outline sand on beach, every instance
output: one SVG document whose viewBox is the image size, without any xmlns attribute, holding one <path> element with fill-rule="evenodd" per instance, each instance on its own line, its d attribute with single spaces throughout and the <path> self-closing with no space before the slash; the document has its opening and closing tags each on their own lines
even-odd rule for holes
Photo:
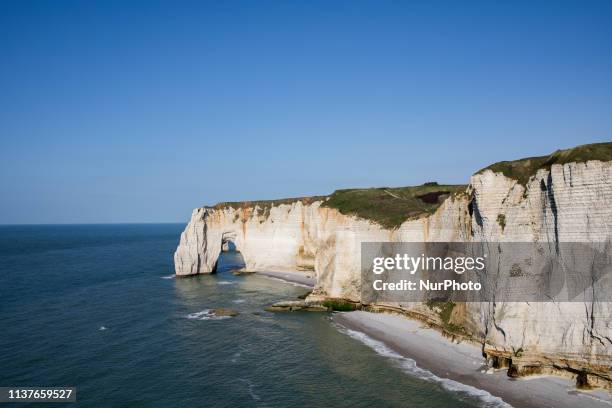
<svg viewBox="0 0 612 408">
<path fill-rule="evenodd" d="M 281 272 L 263 271 L 256 271 L 257 274 L 301 285 L 307 287 L 314 288 L 316 281 L 314 276 L 314 272 L 296 271 Z"/>
<path fill-rule="evenodd" d="M 465 343 L 457 344 L 444 337 L 438 332 L 416 321 L 397 315 L 357 311 L 345 313 L 334 313 L 332 320 L 360 340 L 364 340 L 363 334 L 376 342 L 382 343 L 392 351 L 416 362 L 416 366 L 433 374 L 440 379 L 449 379 L 487 392 L 494 397 L 499 397 L 506 403 L 514 407 L 535 407 L 567 408 L 612 407 L 612 396 L 604 390 L 593 391 L 580 391 L 575 388 L 574 382 L 568 379 L 554 376 L 543 376 L 514 379 L 508 377 L 505 370 L 488 370 L 480 348 L 475 345 Z"/>
</svg>

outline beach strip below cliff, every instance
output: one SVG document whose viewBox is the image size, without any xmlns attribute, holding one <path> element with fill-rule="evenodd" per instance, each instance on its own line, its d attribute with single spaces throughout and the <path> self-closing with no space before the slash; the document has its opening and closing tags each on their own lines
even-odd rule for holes
<svg viewBox="0 0 612 408">
<path fill-rule="evenodd" d="M 274 279 L 279 280 L 301 286 L 309 288 L 314 288 L 316 281 L 314 277 L 314 272 L 295 271 L 287 272 L 258 271 L 256 273 L 263 276 Z"/>
<path fill-rule="evenodd" d="M 480 349 L 475 345 L 464 343 L 457 344 L 444 337 L 438 332 L 418 322 L 396 315 L 357 311 L 348 313 L 334 313 L 332 320 L 346 334 L 361 341 L 383 356 L 392 360 L 408 373 L 439 384 L 445 389 L 469 395 L 481 401 L 483 406 L 543 407 L 568 408 L 580 406 L 585 407 L 612 407 L 612 397 L 605 391 L 577 391 L 572 380 L 551 376 L 526 377 L 519 379 L 508 378 L 505 370 L 494 370 L 487 367 Z"/>
</svg>

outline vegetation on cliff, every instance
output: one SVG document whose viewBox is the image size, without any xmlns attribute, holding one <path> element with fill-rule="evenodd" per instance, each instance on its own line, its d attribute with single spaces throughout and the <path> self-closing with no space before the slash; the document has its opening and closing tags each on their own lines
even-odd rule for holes
<svg viewBox="0 0 612 408">
<path fill-rule="evenodd" d="M 588 144 L 564 150 L 558 150 L 547 156 L 530 157 L 512 161 L 503 161 L 495 163 L 478 171 L 476 175 L 490 169 L 494 172 L 503 173 L 506 177 L 517 180 L 521 185 L 526 185 L 530 178 L 535 175 L 539 169 L 549 169 L 554 164 L 564 164 L 572 162 L 585 162 L 591 160 L 608 161 L 612 161 L 612 142 Z"/>
<path fill-rule="evenodd" d="M 378 188 L 337 190 L 323 203 L 324 207 L 334 208 L 343 214 L 356 216 L 373 221 L 387 228 L 395 228 L 401 225 L 404 221 L 433 213 L 447 197 L 454 193 L 465 190 L 466 185 L 438 185 L 435 181 L 418 186 L 393 188 Z"/>
<path fill-rule="evenodd" d="M 342 299 L 328 299 L 324 301 L 323 300 L 322 305 L 332 311 L 352 311 L 356 310 L 360 307 L 357 303 Z"/>
<path fill-rule="evenodd" d="M 457 325 L 452 322 L 452 313 L 456 305 L 455 303 L 450 301 L 446 301 L 428 300 L 426 303 L 430 310 L 434 311 L 439 317 L 442 324 L 441 327 L 446 333 L 451 334 L 456 334 L 467 335 L 466 330 L 461 326 Z"/>
</svg>

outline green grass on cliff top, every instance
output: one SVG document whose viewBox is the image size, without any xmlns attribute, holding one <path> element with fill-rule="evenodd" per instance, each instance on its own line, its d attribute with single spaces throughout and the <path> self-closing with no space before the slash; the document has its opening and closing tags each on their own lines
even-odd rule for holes
<svg viewBox="0 0 612 408">
<path fill-rule="evenodd" d="M 298 201 L 308 204 L 317 201 L 324 201 L 323 207 L 333 208 L 346 215 L 352 215 L 375 222 L 386 228 L 396 228 L 407 220 L 433 213 L 447 197 L 455 193 L 466 190 L 466 185 L 439 185 L 435 183 L 426 183 L 420 186 L 392 188 L 373 188 L 337 190 L 329 196 L 320 196 L 244 202 L 226 202 L 215 205 L 216 209 L 231 207 L 235 209 L 259 207 L 259 213 L 266 215 L 271 207 L 283 204 L 291 204 Z"/>
<path fill-rule="evenodd" d="M 356 216 L 373 221 L 387 228 L 396 228 L 408 219 L 412 219 L 435 212 L 442 202 L 452 194 L 466 190 L 467 185 L 439 185 L 435 183 L 426 183 L 420 186 L 389 188 L 348 189 L 335 191 L 322 206 L 334 208 L 343 214 Z"/>
<path fill-rule="evenodd" d="M 491 165 L 478 171 L 476 174 L 481 173 L 488 169 L 493 171 L 502 173 L 507 177 L 517 180 L 521 185 L 526 185 L 530 178 L 536 174 L 537 170 L 542 169 L 549 169 L 554 164 L 563 164 L 573 162 L 585 162 L 591 160 L 608 161 L 612 161 L 612 142 L 588 144 L 564 150 L 558 150 L 547 156 L 532 157 L 511 161 L 502 161 Z"/>
</svg>

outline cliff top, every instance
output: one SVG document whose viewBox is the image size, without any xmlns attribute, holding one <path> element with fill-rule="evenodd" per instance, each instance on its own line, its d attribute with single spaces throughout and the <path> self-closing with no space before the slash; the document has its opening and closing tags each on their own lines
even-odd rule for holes
<svg viewBox="0 0 612 408">
<path fill-rule="evenodd" d="M 503 161 L 493 164 L 478 171 L 476 174 L 482 173 L 486 170 L 503 173 L 507 177 L 517 180 L 520 184 L 525 185 L 534 174 L 540 169 L 549 169 L 554 164 L 563 164 L 573 162 L 585 162 L 591 160 L 612 161 L 612 142 L 599 143 L 583 145 L 564 150 L 558 150 L 547 156 L 530 157 L 512 161 Z"/>
<path fill-rule="evenodd" d="M 256 206 L 265 211 L 270 209 L 272 207 L 284 204 L 291 204 L 297 202 L 301 202 L 305 204 L 310 204 L 314 202 L 326 200 L 329 196 L 312 196 L 308 197 L 302 197 L 288 198 L 269 200 L 244 201 L 236 202 L 221 202 L 209 208 L 220 209 L 231 207 L 230 208 L 238 209 L 256 207 Z"/>
<path fill-rule="evenodd" d="M 259 207 L 261 211 L 260 214 L 268 214 L 271 207 L 283 204 L 291 204 L 299 201 L 305 204 L 309 204 L 318 201 L 324 201 L 322 207 L 333 208 L 346 215 L 354 215 L 358 217 L 373 221 L 387 228 L 395 228 L 408 219 L 417 218 L 423 215 L 433 213 L 447 197 L 455 193 L 466 190 L 467 185 L 442 185 L 432 182 L 418 186 L 390 188 L 386 187 L 376 188 L 350 189 L 337 190 L 328 196 L 320 196 L 289 198 L 283 199 L 234 202 L 223 202 L 208 208 L 221 209 L 230 207 L 236 209 Z"/>
</svg>

